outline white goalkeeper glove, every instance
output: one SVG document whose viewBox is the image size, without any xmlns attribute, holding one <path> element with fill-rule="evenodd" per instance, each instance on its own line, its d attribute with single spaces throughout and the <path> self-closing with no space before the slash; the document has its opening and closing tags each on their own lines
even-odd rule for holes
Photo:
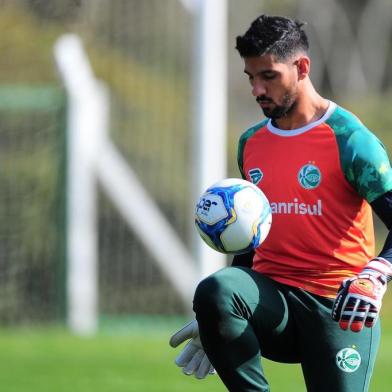
<svg viewBox="0 0 392 392">
<path fill-rule="evenodd" d="M 339 289 L 332 310 L 332 318 L 339 323 L 340 327 L 344 330 L 350 329 L 355 332 L 361 331 L 364 326 L 369 327 L 373 327 L 378 318 L 381 307 L 383 296 L 387 288 L 387 282 L 392 278 L 392 266 L 387 260 L 378 257 L 371 260 L 357 276 L 344 280 Z"/>
<path fill-rule="evenodd" d="M 196 320 L 192 320 L 172 336 L 169 343 L 174 348 L 190 338 L 190 341 L 189 341 L 175 360 L 176 365 L 183 369 L 184 374 L 189 375 L 194 374 L 196 378 L 201 379 L 205 378 L 209 374 L 214 374 L 215 371 L 203 349 L 200 339 L 199 334 L 198 324 Z"/>
</svg>

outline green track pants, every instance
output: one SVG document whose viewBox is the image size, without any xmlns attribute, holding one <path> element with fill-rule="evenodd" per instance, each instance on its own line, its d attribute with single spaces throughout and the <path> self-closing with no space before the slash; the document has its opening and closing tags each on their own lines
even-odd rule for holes
<svg viewBox="0 0 392 392">
<path fill-rule="evenodd" d="M 364 392 L 368 390 L 380 338 L 380 323 L 371 329 L 366 328 L 359 333 L 341 330 L 338 324 L 329 317 L 333 300 L 311 294 L 303 290 L 280 284 L 250 269 L 241 267 L 228 267 L 208 277 L 200 283 L 195 293 L 194 308 L 199 325 L 201 341 L 210 360 L 230 392 L 271 391 L 262 369 L 260 358 L 264 357 L 281 363 L 301 363 L 307 390 L 311 392 Z"/>
</svg>

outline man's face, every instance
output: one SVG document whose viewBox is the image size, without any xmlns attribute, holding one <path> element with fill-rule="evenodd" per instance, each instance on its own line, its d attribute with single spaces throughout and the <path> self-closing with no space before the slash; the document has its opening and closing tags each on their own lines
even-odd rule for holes
<svg viewBox="0 0 392 392">
<path fill-rule="evenodd" d="M 297 98 L 298 82 L 298 73 L 297 64 L 294 60 L 290 60 L 286 63 L 276 62 L 273 56 L 269 55 L 244 58 L 245 68 L 244 72 L 248 75 L 250 83 L 252 87 L 252 93 L 258 103 L 263 111 L 264 115 L 272 119 L 278 119 L 283 117 L 291 111 L 295 104 Z"/>
</svg>

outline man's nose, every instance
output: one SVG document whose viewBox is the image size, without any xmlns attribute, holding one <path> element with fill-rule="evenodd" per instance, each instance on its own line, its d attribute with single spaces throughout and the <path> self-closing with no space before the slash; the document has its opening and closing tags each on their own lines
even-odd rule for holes
<svg viewBox="0 0 392 392">
<path fill-rule="evenodd" d="M 266 95 L 266 89 L 263 83 L 255 81 L 252 87 L 252 95 L 255 97 L 257 97 L 261 95 Z"/>
</svg>

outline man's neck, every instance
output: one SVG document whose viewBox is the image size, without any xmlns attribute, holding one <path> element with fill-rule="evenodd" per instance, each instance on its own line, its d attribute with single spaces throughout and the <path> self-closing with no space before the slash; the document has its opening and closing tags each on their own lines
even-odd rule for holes
<svg viewBox="0 0 392 392">
<path fill-rule="evenodd" d="M 318 120 L 325 114 L 329 106 L 329 100 L 322 97 L 312 88 L 308 89 L 306 94 L 299 95 L 295 105 L 292 110 L 285 116 L 274 121 L 274 126 L 283 130 L 287 130 L 298 129 Z"/>
</svg>

